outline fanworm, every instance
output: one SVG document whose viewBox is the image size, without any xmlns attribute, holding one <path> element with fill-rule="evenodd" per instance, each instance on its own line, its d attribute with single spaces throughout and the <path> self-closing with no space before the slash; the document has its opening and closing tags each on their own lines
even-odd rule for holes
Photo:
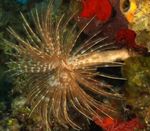
<svg viewBox="0 0 150 131">
<path fill-rule="evenodd" d="M 97 67 L 102 66 L 119 66 L 122 64 L 116 60 L 123 60 L 127 58 L 131 55 L 126 49 L 113 49 L 113 42 L 107 43 L 104 42 L 107 37 L 103 38 L 99 38 L 95 37 L 102 31 L 97 32 L 85 40 L 80 43 L 79 38 L 84 30 L 88 25 L 94 18 L 90 19 L 87 23 L 82 29 L 78 30 L 76 24 L 69 24 L 73 19 L 73 17 L 77 14 L 75 13 L 66 18 L 64 14 L 59 17 L 59 20 L 53 21 L 52 18 L 52 3 L 46 10 L 42 12 L 42 15 L 39 15 L 38 11 L 33 12 L 32 16 L 34 24 L 34 28 L 27 22 L 26 18 L 22 15 L 24 22 L 23 26 L 25 30 L 26 34 L 26 38 L 24 39 L 11 28 L 9 28 L 9 32 L 16 38 L 18 42 L 17 44 L 9 42 L 11 47 L 15 50 L 15 59 L 10 64 L 15 64 L 15 68 L 9 70 L 15 70 L 15 75 L 27 74 L 29 77 L 30 92 L 29 90 L 28 100 L 32 108 L 31 114 L 36 111 L 43 121 L 47 129 L 51 129 L 52 121 L 54 121 L 66 127 L 69 126 L 73 127 L 75 129 L 80 129 L 80 126 L 72 119 L 70 111 L 71 108 L 75 110 L 82 115 L 91 120 L 93 116 L 99 116 L 99 118 L 105 115 L 109 116 L 114 111 L 112 107 L 95 98 L 94 95 L 98 95 L 106 97 L 121 97 L 118 93 L 113 92 L 113 91 L 108 85 L 103 82 L 99 81 L 96 76 L 110 77 L 115 79 L 115 77 L 108 76 L 100 73 L 97 71 Z"/>
</svg>

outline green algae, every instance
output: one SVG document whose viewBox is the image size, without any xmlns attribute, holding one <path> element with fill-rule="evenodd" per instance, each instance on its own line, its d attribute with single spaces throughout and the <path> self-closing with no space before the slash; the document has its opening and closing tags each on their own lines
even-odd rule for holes
<svg viewBox="0 0 150 131">
<path fill-rule="evenodd" d="M 126 100 L 127 104 L 133 107 L 134 113 L 142 119 L 147 125 L 147 127 L 149 127 L 150 121 L 150 57 L 144 57 L 141 56 L 137 57 L 131 58 L 127 60 L 126 59 L 125 65 L 123 68 L 123 72 L 125 77 L 127 78 L 127 82 L 125 88 Z"/>
<path fill-rule="evenodd" d="M 135 58 L 131 58 L 125 61 L 125 64 L 123 68 L 123 73 L 124 75 L 127 79 L 127 83 L 125 88 L 127 96 L 131 97 L 132 98 L 138 98 L 143 94 L 149 94 L 150 92 L 150 58 L 148 57 L 133 57 Z"/>
</svg>

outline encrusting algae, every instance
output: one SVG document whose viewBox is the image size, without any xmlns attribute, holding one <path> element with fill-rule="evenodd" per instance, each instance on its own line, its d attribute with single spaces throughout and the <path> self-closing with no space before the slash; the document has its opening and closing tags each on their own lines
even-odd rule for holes
<svg viewBox="0 0 150 131">
<path fill-rule="evenodd" d="M 142 44 L 148 48 L 150 51 L 150 42 L 149 44 L 150 39 L 149 34 L 150 36 L 150 1 L 148 0 L 121 0 L 120 3 L 120 9 L 122 12 L 122 13 L 128 21 L 129 23 L 129 28 L 135 31 L 137 35 L 136 41 L 139 45 L 143 45 Z"/>
<path fill-rule="evenodd" d="M 88 25 L 94 18 L 90 19 L 84 27 L 78 31 L 75 23 L 70 28 L 70 24 L 77 12 L 72 14 L 67 18 L 64 14 L 59 17 L 59 20 L 54 21 L 52 20 L 53 4 L 50 4 L 40 15 L 37 10 L 32 13 L 34 25 L 30 26 L 24 16 L 22 15 L 24 21 L 23 26 L 26 34 L 26 38 L 23 38 L 18 34 L 11 28 L 9 28 L 9 32 L 17 39 L 18 43 L 13 43 L 6 41 L 6 43 L 10 43 L 10 46 L 15 50 L 15 54 L 11 54 L 16 58 L 8 64 L 15 66 L 10 71 L 15 71 L 14 76 L 19 76 L 23 74 L 27 75 L 29 79 L 27 85 L 29 87 L 28 102 L 32 108 L 30 115 L 34 112 L 38 114 L 41 118 L 46 129 L 50 131 L 53 122 L 59 123 L 65 127 L 71 126 L 75 129 L 80 129 L 80 127 L 77 123 L 73 121 L 70 111 L 72 108 L 87 118 L 91 120 L 93 116 L 98 116 L 100 119 L 104 116 L 111 116 L 116 110 L 108 104 L 102 102 L 102 100 L 95 99 L 94 95 L 98 95 L 106 97 L 117 98 L 122 98 L 118 93 L 114 92 L 112 88 L 108 85 L 96 79 L 96 76 L 102 76 L 97 70 L 97 67 L 101 66 L 108 67 L 118 66 L 122 66 L 122 63 L 117 61 L 126 59 L 134 54 L 123 48 L 123 49 L 114 48 L 114 42 L 105 43 L 105 38 L 97 38 L 96 36 L 102 32 L 100 30 L 81 43 L 78 40 L 84 30 Z M 115 77 L 111 77 L 113 79 L 122 79 Z M 110 77 L 106 75 L 102 75 L 103 77 Z"/>
</svg>

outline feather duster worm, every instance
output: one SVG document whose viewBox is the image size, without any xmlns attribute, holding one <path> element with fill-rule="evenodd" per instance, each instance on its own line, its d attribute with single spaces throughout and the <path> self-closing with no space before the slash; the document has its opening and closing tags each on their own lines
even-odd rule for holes
<svg viewBox="0 0 150 131">
<path fill-rule="evenodd" d="M 76 32 L 76 24 L 70 28 L 69 24 L 72 19 L 76 13 L 72 14 L 67 20 L 63 14 L 58 20 L 54 21 L 52 19 L 52 4 L 44 11 L 43 11 L 40 17 L 37 9 L 33 15 L 33 20 L 35 27 L 33 30 L 23 15 L 22 16 L 24 23 L 23 27 L 24 27 L 26 34 L 26 39 L 24 39 L 11 28 L 9 28 L 9 32 L 18 40 L 18 44 L 14 44 L 9 42 L 11 47 L 16 50 L 16 54 L 12 54 L 15 56 L 15 60 L 9 63 L 15 65 L 15 68 L 10 69 L 10 71 L 15 71 L 15 75 L 27 74 L 29 78 L 29 89 L 28 101 L 31 105 L 32 109 L 31 113 L 36 112 L 38 113 L 47 129 L 50 129 L 53 121 L 58 123 L 66 127 L 69 125 L 75 129 L 80 129 L 79 125 L 73 121 L 70 111 L 70 108 L 72 108 L 87 118 L 92 119 L 93 116 L 97 116 L 101 119 L 102 116 L 108 116 L 113 113 L 114 113 L 114 109 L 100 100 L 95 99 L 92 94 L 108 97 L 120 97 L 120 95 L 116 93 L 106 84 L 97 80 L 95 77 L 96 76 L 102 75 L 96 71 L 98 66 L 121 66 L 121 62 L 116 62 L 116 60 L 123 60 L 131 56 L 130 55 L 127 49 L 113 50 L 112 42 L 108 43 L 103 43 L 106 38 L 96 38 L 97 34 L 100 34 L 101 31 L 97 32 L 79 45 L 78 40 L 81 34 L 88 25 L 93 19 L 93 18 L 89 20 L 85 26 L 80 30 Z M 97 109 L 101 111 L 98 114 L 96 111 Z"/>
</svg>

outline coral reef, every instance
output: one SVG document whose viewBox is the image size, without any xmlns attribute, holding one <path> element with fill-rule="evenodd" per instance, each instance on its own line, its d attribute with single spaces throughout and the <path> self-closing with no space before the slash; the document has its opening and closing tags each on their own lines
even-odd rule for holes
<svg viewBox="0 0 150 131">
<path fill-rule="evenodd" d="M 43 131 L 50 129 L 54 131 L 73 131 L 81 127 L 83 131 L 102 130 L 112 130 L 133 129 L 148 131 L 150 130 L 150 63 L 149 52 L 150 48 L 149 39 L 150 32 L 149 27 L 149 17 L 150 13 L 149 9 L 150 5 L 149 0 L 110 0 L 99 2 L 102 0 L 95 0 L 92 7 L 92 0 L 54 0 L 53 9 L 48 7 L 49 0 L 11 0 L 5 0 L 0 2 L 0 131 Z M 104 3 L 108 8 L 103 8 Z M 98 10 L 99 6 L 102 10 Z M 13 72 L 8 71 L 13 70 Z"/>
</svg>

